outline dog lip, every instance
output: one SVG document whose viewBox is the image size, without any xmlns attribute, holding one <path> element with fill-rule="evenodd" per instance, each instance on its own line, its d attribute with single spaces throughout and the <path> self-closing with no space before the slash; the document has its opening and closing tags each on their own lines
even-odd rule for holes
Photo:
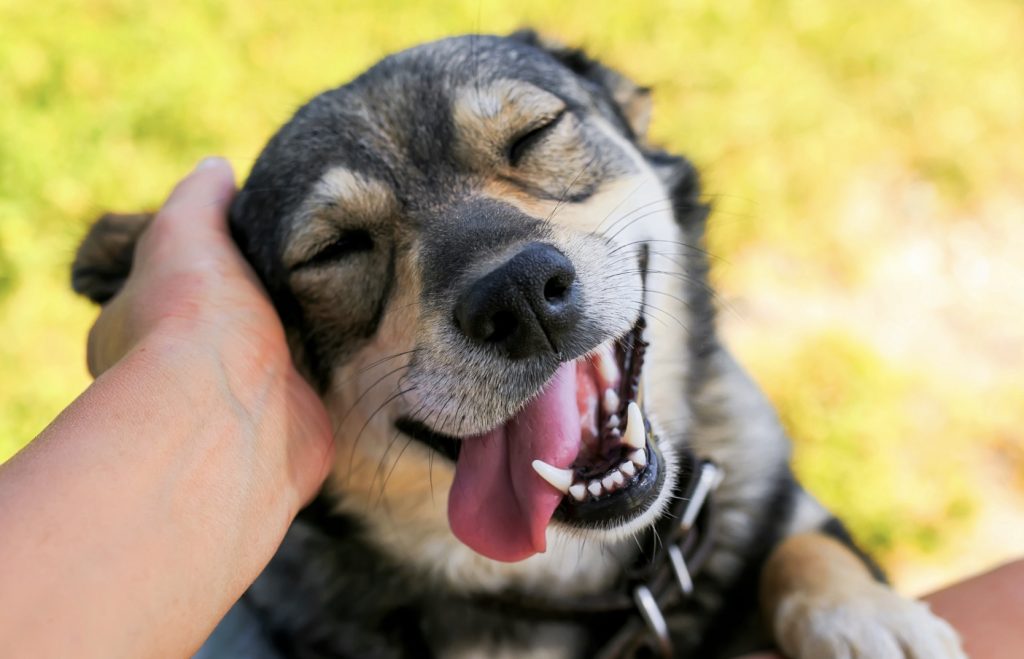
<svg viewBox="0 0 1024 659">
<path fill-rule="evenodd" d="M 650 508 L 657 499 L 664 485 L 666 474 L 664 459 L 655 441 L 648 441 L 645 448 L 647 465 L 634 478 L 628 486 L 600 497 L 577 501 L 570 495 L 564 498 L 554 513 L 553 519 L 569 526 L 600 528 L 607 528 L 627 523 Z"/>
<path fill-rule="evenodd" d="M 400 417 L 395 422 L 396 429 L 409 437 L 418 441 L 433 449 L 454 463 L 458 461 L 461 449 L 461 439 L 435 431 L 421 421 L 408 417 Z"/>
</svg>

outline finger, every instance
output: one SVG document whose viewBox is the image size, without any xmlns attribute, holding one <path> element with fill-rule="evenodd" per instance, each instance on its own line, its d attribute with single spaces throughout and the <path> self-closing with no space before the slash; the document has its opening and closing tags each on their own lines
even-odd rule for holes
<svg viewBox="0 0 1024 659">
<path fill-rule="evenodd" d="M 214 157 L 202 160 L 191 173 L 178 183 L 165 202 L 140 241 L 139 249 L 145 251 L 150 243 L 157 244 L 173 252 L 189 245 L 195 245 L 198 238 L 230 238 L 227 223 L 227 209 L 235 193 L 234 175 L 229 163 L 222 158 Z"/>
</svg>

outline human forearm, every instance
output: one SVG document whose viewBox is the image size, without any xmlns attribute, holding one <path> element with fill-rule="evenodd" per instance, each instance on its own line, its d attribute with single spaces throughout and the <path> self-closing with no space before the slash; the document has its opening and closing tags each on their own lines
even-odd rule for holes
<svg viewBox="0 0 1024 659">
<path fill-rule="evenodd" d="M 305 496 L 292 485 L 292 471 L 309 466 L 290 464 L 288 434 L 302 429 L 288 428 L 287 393 L 278 380 L 291 376 L 258 365 L 241 375 L 224 369 L 212 353 L 157 336 L 144 342 L 102 376 L 30 445 L 0 470 L 0 646 L 13 656 L 183 656 L 195 647 L 268 561 Z"/>
</svg>

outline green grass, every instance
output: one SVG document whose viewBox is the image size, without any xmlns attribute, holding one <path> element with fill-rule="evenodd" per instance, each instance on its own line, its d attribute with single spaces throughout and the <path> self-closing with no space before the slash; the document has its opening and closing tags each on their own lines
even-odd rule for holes
<svg viewBox="0 0 1024 659">
<path fill-rule="evenodd" d="M 265 139 L 310 95 L 345 81 L 388 52 L 456 32 L 506 32 L 527 24 L 589 50 L 656 91 L 655 140 L 690 155 L 705 172 L 708 196 L 715 206 L 709 249 L 726 260 L 714 275 L 725 295 L 757 294 L 745 256 L 769 253 L 841 288 L 858 286 L 872 266 L 871 252 L 854 225 L 836 219 L 851 202 L 851 181 L 874 177 L 923 185 L 935 194 L 930 223 L 964 223 L 985 200 L 1024 179 L 1024 7 L 1013 0 L 906 0 L 827 3 L 806 0 L 522 2 L 257 2 L 253 1 L 150 3 L 107 0 L 47 1 L 0 0 L 0 285 L 0 460 L 15 453 L 85 386 L 84 340 L 95 311 L 69 294 L 67 265 L 88 222 L 102 211 L 156 207 L 174 181 L 206 153 L 224 153 L 243 176 Z M 965 434 L 1018 451 L 1020 412 L 997 421 L 965 409 L 927 441 L 934 448 L 923 464 L 910 399 L 929 382 L 927 368 L 896 366 L 856 337 L 827 332 L 788 354 L 794 368 L 773 367 L 771 354 L 754 360 L 756 371 L 799 441 L 797 468 L 826 501 L 845 514 L 869 546 L 887 556 L 903 551 L 936 551 L 971 518 L 979 503 L 970 483 L 951 475 L 943 488 L 921 474 L 951 473 Z M 910 464 L 920 480 L 911 488 L 888 488 Z M 963 399 L 956 387 L 934 394 L 942 400 Z M 887 221 L 900 223 L 902 211 L 895 207 Z M 867 481 L 880 485 L 864 496 Z"/>
</svg>

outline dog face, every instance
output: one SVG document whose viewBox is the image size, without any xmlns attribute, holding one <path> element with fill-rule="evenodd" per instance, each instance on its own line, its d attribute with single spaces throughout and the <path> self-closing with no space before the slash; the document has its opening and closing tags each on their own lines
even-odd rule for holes
<svg viewBox="0 0 1024 659">
<path fill-rule="evenodd" d="M 431 43 L 388 57 L 351 83 L 313 98 L 268 143 L 231 208 L 231 230 L 278 305 L 298 365 L 319 388 L 335 423 L 338 458 L 328 486 L 342 510 L 361 518 L 380 546 L 430 567 L 451 566 L 458 555 L 488 571 L 556 548 L 532 562 L 580 556 L 587 544 L 605 554 L 654 522 L 669 498 L 676 480 L 671 438 L 682 434 L 657 422 L 685 423 L 686 326 L 691 316 L 688 272 L 703 218 L 692 168 L 685 161 L 648 149 L 643 142 L 649 107 L 646 91 L 578 53 L 541 43 L 531 32 L 506 37 L 468 36 Z"/>
<path fill-rule="evenodd" d="M 675 484 L 671 442 L 658 440 L 656 409 L 683 416 L 681 327 L 686 316 L 682 240 L 668 178 L 689 168 L 645 153 L 640 141 L 646 120 L 646 91 L 575 53 L 542 48 L 530 34 L 510 37 L 463 37 L 432 43 L 389 57 L 351 83 L 311 100 L 269 143 L 232 208 L 232 227 L 281 309 L 298 361 L 319 384 L 337 427 L 338 460 L 331 483 L 343 509 L 369 518 L 387 544 L 402 545 L 410 532 L 438 539 L 452 532 L 481 556 L 515 562 L 544 550 L 550 533 L 594 537 L 611 543 L 653 523 Z M 642 391 L 645 378 L 659 383 L 658 391 Z"/>
</svg>

